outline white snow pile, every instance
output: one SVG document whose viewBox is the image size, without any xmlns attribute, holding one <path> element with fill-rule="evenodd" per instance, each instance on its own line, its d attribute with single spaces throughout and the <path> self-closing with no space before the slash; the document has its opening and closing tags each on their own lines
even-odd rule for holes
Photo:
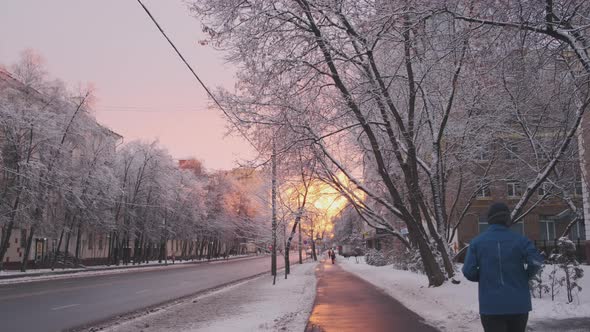
<svg viewBox="0 0 590 332">
<path fill-rule="evenodd" d="M 429 288 L 426 276 L 411 272 L 393 269 L 391 265 L 378 267 L 366 264 L 363 259 L 359 259 L 359 264 L 353 259 L 340 258 L 339 262 L 344 269 L 355 274 L 365 280 L 382 289 L 410 309 L 425 318 L 427 322 L 443 331 L 464 332 L 483 331 L 479 318 L 478 309 L 478 292 L 477 283 L 467 281 L 459 271 L 455 279 L 462 281 L 459 285 L 447 283 L 442 286 Z M 590 266 L 583 266 L 585 277 L 580 280 L 582 291 L 571 304 L 565 304 L 565 294 L 559 294 L 555 301 L 551 301 L 550 297 L 538 299 L 533 298 L 533 310 L 529 316 L 530 325 L 542 321 L 553 319 L 586 318 L 590 317 L 590 293 L 590 276 Z"/>
<path fill-rule="evenodd" d="M 265 276 L 250 280 L 173 305 L 166 308 L 143 316 L 119 323 L 106 329 L 109 332 L 160 332 L 245 331 L 303 331 L 306 325 L 312 310 L 316 291 L 315 263 L 310 262 L 302 265 L 293 264 L 288 279 L 284 280 L 284 275 L 280 272 L 276 280 L 276 285 L 272 286 L 272 276 Z"/>
</svg>

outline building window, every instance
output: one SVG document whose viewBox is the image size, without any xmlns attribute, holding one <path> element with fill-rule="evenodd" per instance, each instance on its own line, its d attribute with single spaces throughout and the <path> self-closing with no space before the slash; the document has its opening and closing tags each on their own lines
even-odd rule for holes
<svg viewBox="0 0 590 332">
<path fill-rule="evenodd" d="M 481 199 L 482 198 L 490 198 L 491 196 L 490 181 L 486 179 L 484 179 L 477 193 L 477 197 Z"/>
<path fill-rule="evenodd" d="M 490 159 L 490 155 L 489 150 L 487 145 L 477 146 L 475 153 L 475 159 L 479 161 L 486 161 Z"/>
<path fill-rule="evenodd" d="M 375 239 L 375 249 L 379 251 L 382 249 L 381 246 L 380 240 L 379 239 Z"/>
<path fill-rule="evenodd" d="M 89 233 L 88 238 L 88 249 L 91 250 L 93 249 L 94 239 L 94 234 L 90 233 Z"/>
<path fill-rule="evenodd" d="M 480 234 L 484 232 L 488 229 L 489 225 L 487 218 L 484 214 L 479 217 L 478 228 L 479 226 L 479 232 Z M 515 224 L 514 224 L 510 227 L 511 231 L 515 232 L 519 234 L 524 235 L 524 222 L 521 221 Z"/>
<path fill-rule="evenodd" d="M 506 159 L 509 160 L 514 160 L 518 159 L 518 146 L 515 142 L 511 142 L 506 145 Z"/>
<path fill-rule="evenodd" d="M 551 219 L 551 217 L 547 216 L 541 216 L 539 222 L 540 228 L 540 232 L 541 240 L 554 240 L 556 236 L 555 227 L 555 220 Z"/>
<path fill-rule="evenodd" d="M 538 189 L 538 196 L 542 197 L 543 196 L 550 193 L 551 187 L 552 186 L 548 183 L 545 182 L 541 184 Z"/>
<path fill-rule="evenodd" d="M 101 250 L 103 249 L 103 245 L 104 235 L 101 235 L 99 238 L 98 245 L 98 249 Z"/>
<path fill-rule="evenodd" d="M 507 183 L 507 196 L 510 198 L 520 197 L 522 195 L 522 191 L 520 183 L 516 181 L 510 181 L 508 182 Z"/>
<path fill-rule="evenodd" d="M 573 241 L 581 240 L 585 240 L 585 225 L 583 221 L 584 220 L 578 220 L 572 227 L 568 235 L 569 239 Z"/>
</svg>

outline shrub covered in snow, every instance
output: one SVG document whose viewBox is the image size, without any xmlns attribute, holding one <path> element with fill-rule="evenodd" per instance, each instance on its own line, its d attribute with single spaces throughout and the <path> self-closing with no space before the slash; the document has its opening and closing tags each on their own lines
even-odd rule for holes
<svg viewBox="0 0 590 332">
<path fill-rule="evenodd" d="M 417 273 L 424 274 L 424 268 L 418 250 L 409 250 L 405 249 L 401 250 L 384 250 L 368 249 L 365 254 L 365 260 L 368 265 L 379 266 L 392 265 L 395 269 L 411 271 Z"/>
<path fill-rule="evenodd" d="M 421 258 L 417 249 L 411 250 L 406 249 L 401 252 L 396 253 L 392 258 L 393 262 L 393 267 L 397 269 L 410 271 L 417 273 L 424 274 L 424 268 L 422 263 Z"/>
<path fill-rule="evenodd" d="M 365 257 L 366 263 L 370 265 L 377 266 L 384 266 L 392 263 L 391 262 L 390 259 L 388 259 L 387 255 L 382 251 L 374 249 L 368 249 L 366 252 Z"/>
<path fill-rule="evenodd" d="M 564 292 L 567 298 L 567 303 L 574 303 L 574 296 L 576 296 L 583 290 L 579 283 L 580 279 L 584 276 L 584 272 L 577 261 L 575 254 L 576 248 L 574 243 L 567 238 L 563 237 L 557 241 L 557 247 L 552 254 L 551 253 L 546 261 L 547 265 L 544 265 L 540 271 L 530 282 L 532 297 L 541 298 L 546 295 L 551 297 L 554 302 L 558 295 Z"/>
</svg>

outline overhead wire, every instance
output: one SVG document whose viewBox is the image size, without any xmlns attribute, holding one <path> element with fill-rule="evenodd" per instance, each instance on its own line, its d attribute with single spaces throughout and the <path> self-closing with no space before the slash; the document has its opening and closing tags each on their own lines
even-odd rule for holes
<svg viewBox="0 0 590 332">
<path fill-rule="evenodd" d="M 137 106 L 139 107 L 116 106 L 96 106 L 96 112 L 127 112 L 150 113 L 200 113 L 208 111 L 207 109 L 203 108 L 194 108 L 188 107 L 182 108 L 175 108 L 163 107 L 159 108 L 149 107 L 145 107 Z"/>
<path fill-rule="evenodd" d="M 201 79 L 179 50 L 168 36 L 160 25 L 155 18 L 141 0 L 136 0 L 141 6 L 163 36 L 168 42 L 173 49 L 190 71 L 194 77 L 199 83 L 221 111 L 223 112 L 230 122 L 236 129 L 250 144 L 258 153 L 261 153 L 255 144 L 248 137 L 225 109 L 214 95 L 207 86 Z"/>
</svg>

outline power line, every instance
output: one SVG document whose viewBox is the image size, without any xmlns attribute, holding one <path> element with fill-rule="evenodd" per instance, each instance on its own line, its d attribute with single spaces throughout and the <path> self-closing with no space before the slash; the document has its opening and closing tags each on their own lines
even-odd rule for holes
<svg viewBox="0 0 590 332">
<path fill-rule="evenodd" d="M 210 90 L 195 72 L 192 67 L 187 61 L 175 45 L 167 35 L 163 29 L 151 13 L 147 7 L 143 4 L 141 0 L 137 0 L 152 21 L 180 58 L 188 68 L 199 83 L 204 89 L 214 102 L 225 115 L 233 126 L 237 129 L 240 134 L 251 144 L 258 153 L 261 153 L 256 146 L 247 136 L 235 122 L 226 110 L 222 106 L 217 99 Z"/>
<path fill-rule="evenodd" d="M 183 108 L 173 108 L 163 107 L 159 108 L 141 107 L 135 107 L 113 106 L 100 106 L 96 107 L 94 111 L 99 112 L 127 112 L 150 113 L 202 113 L 208 111 L 207 109 L 203 108 L 189 108 L 191 107 Z"/>
</svg>

